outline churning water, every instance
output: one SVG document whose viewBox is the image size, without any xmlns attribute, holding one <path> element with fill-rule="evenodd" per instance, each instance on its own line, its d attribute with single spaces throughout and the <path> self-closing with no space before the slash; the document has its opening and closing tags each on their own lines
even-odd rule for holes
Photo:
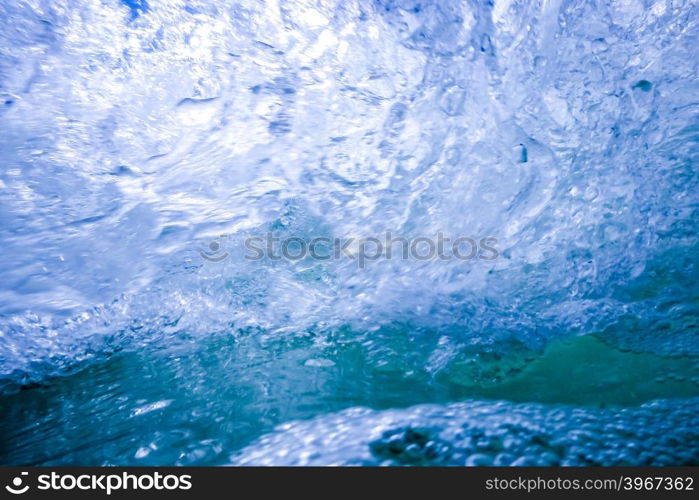
<svg viewBox="0 0 699 500">
<path fill-rule="evenodd" d="M 1 464 L 699 464 L 699 77 L 699 6 L 691 0 L 471 0 L 240 0 L 0 0 L 0 423 Z M 359 266 L 355 258 L 245 258 L 250 239 L 380 238 L 385 233 L 412 240 L 438 237 L 495 238 L 496 259 L 376 258 Z"/>
</svg>

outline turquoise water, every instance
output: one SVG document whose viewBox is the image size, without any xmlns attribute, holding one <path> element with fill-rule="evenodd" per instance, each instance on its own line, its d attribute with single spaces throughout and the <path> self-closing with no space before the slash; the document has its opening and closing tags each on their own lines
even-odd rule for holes
<svg viewBox="0 0 699 500">
<path fill-rule="evenodd" d="M 186 343 L 165 349 L 152 346 L 136 352 L 116 353 L 109 358 L 66 377 L 52 378 L 2 398 L 7 463 L 39 465 L 77 464 L 182 465 L 225 464 L 239 450 L 279 424 L 358 406 L 381 409 L 464 400 L 503 400 L 594 408 L 634 407 L 659 398 L 690 398 L 699 396 L 699 358 L 683 357 L 671 358 L 614 349 L 591 335 L 554 343 L 542 353 L 522 352 L 455 360 L 436 377 L 425 371 L 419 342 L 405 329 L 402 345 L 395 345 L 391 358 L 373 359 L 365 346 L 343 342 L 318 347 L 312 334 L 303 339 L 263 342 L 248 335 L 219 335 L 193 345 Z"/>
<path fill-rule="evenodd" d="M 693 0 L 283 0 L 0 0 L 0 465 L 338 464 L 351 465 L 699 465 L 699 86 L 699 5 Z"/>
</svg>

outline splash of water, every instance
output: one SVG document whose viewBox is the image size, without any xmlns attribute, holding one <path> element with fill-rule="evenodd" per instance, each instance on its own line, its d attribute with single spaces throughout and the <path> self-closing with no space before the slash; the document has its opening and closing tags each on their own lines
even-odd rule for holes
<svg viewBox="0 0 699 500">
<path fill-rule="evenodd" d="M 541 349 L 554 337 L 595 332 L 620 345 L 666 354 L 697 354 L 697 156 L 697 5 L 691 2 L 471 1 L 188 2 L 182 1 L 4 1 L 0 30 L 0 157 L 0 238 L 5 259 L 0 269 L 0 377 L 25 384 L 112 350 L 229 330 L 276 337 L 312 332 L 324 341 L 339 332 L 385 353 L 382 333 L 397 323 L 435 335 L 427 367 L 436 372 L 466 346 L 482 349 Z M 249 262 L 239 256 L 245 236 L 264 230 L 287 236 L 371 236 L 389 230 L 407 237 L 437 234 L 496 236 L 501 257 L 491 262 L 393 260 L 359 269 L 353 262 Z M 216 239 L 231 256 L 220 263 L 205 262 L 199 255 Z"/>
</svg>

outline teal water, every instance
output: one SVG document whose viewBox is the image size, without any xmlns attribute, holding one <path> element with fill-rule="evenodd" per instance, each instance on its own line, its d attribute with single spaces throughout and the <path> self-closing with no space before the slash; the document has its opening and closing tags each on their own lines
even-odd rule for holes
<svg viewBox="0 0 699 500">
<path fill-rule="evenodd" d="M 51 378 L 0 399 L 0 424 L 5 431 L 2 463 L 33 465 L 88 464 L 171 465 L 206 465 L 227 463 L 230 456 L 279 424 L 296 419 L 305 419 L 357 406 L 379 409 L 397 408 L 426 403 L 444 403 L 471 399 L 498 400 L 594 408 L 634 407 L 659 398 L 688 398 L 699 395 L 699 358 L 662 356 L 618 350 L 592 335 L 555 342 L 542 352 L 514 351 L 506 355 L 458 356 L 436 375 L 425 371 L 419 342 L 405 331 L 402 343 L 394 341 L 391 354 L 378 359 L 370 354 L 372 348 L 353 343 L 317 345 L 313 336 L 266 342 L 254 335 L 220 335 L 167 348 L 151 346 L 135 352 L 122 352 L 68 376 Z"/>
<path fill-rule="evenodd" d="M 0 465 L 336 464 L 435 465 L 699 465 L 699 58 L 699 3 L 694 0 L 283 0 L 0 0 Z M 269 249 L 251 260 L 248 243 L 269 237 L 282 242 L 353 241 L 348 255 L 326 259 L 310 254 L 281 258 Z M 478 241 L 475 256 L 405 254 L 388 243 L 370 259 L 364 245 L 390 234 L 407 242 Z M 480 241 L 492 242 L 486 259 Z"/>
</svg>

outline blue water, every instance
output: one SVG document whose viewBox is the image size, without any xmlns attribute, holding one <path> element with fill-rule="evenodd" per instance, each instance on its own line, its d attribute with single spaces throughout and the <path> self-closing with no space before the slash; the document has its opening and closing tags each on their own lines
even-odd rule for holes
<svg viewBox="0 0 699 500">
<path fill-rule="evenodd" d="M 469 464 L 699 464 L 699 252 L 699 87 L 698 70 L 699 6 L 690 1 L 284 1 L 0 0 L 0 402 L 1 464 Z M 380 238 L 387 232 L 402 238 L 494 237 L 496 259 L 381 258 L 359 265 L 355 259 L 246 259 L 246 238 Z"/>
</svg>

